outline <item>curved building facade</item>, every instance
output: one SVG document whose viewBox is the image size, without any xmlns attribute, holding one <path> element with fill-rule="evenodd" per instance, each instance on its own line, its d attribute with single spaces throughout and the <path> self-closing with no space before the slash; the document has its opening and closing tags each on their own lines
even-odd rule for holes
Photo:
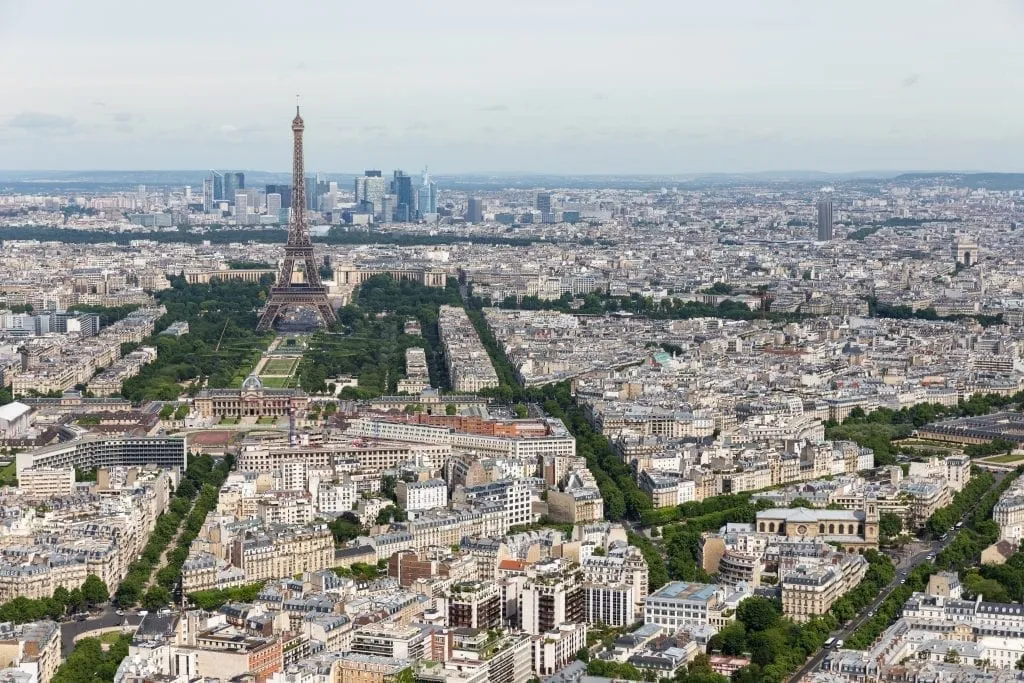
<svg viewBox="0 0 1024 683">
<path fill-rule="evenodd" d="M 105 467 L 155 465 L 164 469 L 177 469 L 183 472 L 187 465 L 187 450 L 185 437 L 108 437 L 87 436 L 81 439 L 44 447 L 33 451 L 17 453 L 17 470 L 19 477 L 25 469 L 36 467 L 76 467 L 82 469 Z"/>
</svg>

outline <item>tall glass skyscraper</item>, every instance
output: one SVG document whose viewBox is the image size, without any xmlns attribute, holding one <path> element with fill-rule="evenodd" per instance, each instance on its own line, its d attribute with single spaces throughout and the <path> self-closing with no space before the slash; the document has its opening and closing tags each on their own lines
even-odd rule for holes
<svg viewBox="0 0 1024 683">
<path fill-rule="evenodd" d="M 354 189 L 355 199 L 361 211 L 372 213 L 376 218 L 381 216 L 383 205 L 383 199 L 385 195 L 385 182 L 380 170 L 366 170 L 363 177 L 356 177 L 354 183 Z M 388 216 L 388 221 L 392 217 Z"/>
<path fill-rule="evenodd" d="M 225 199 L 224 188 L 224 175 L 217 171 L 212 171 L 209 180 L 212 193 L 211 197 L 213 201 L 221 201 Z"/>
<path fill-rule="evenodd" d="M 409 220 L 415 211 L 416 207 L 415 203 L 416 199 L 413 191 L 412 178 L 404 173 L 402 170 L 395 170 L 393 175 L 392 188 L 392 194 L 394 194 L 396 199 L 395 210 L 399 220 Z"/>
<path fill-rule="evenodd" d="M 422 184 L 418 190 L 418 210 L 421 217 L 427 214 L 433 214 L 437 212 L 437 185 L 431 180 L 428 172 L 424 171 Z"/>
<path fill-rule="evenodd" d="M 237 191 L 245 190 L 244 173 L 240 172 L 228 172 L 223 175 L 222 184 L 223 182 L 223 195 L 221 199 L 233 201 Z"/>
</svg>

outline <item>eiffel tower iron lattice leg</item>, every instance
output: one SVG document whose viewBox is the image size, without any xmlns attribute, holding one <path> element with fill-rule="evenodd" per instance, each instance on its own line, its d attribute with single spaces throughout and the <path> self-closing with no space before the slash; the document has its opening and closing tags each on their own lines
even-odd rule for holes
<svg viewBox="0 0 1024 683">
<path fill-rule="evenodd" d="M 284 258 L 276 285 L 272 287 L 270 297 L 262 313 L 257 326 L 258 331 L 269 331 L 286 308 L 305 307 L 315 309 L 324 326 L 336 322 L 336 314 L 327 297 L 327 291 L 321 280 L 306 220 L 306 199 L 303 151 L 303 139 L 304 123 L 297 108 L 295 117 L 292 122 L 293 138 L 293 186 L 291 216 Z M 301 278 L 296 282 L 296 273 L 301 274 Z"/>
</svg>

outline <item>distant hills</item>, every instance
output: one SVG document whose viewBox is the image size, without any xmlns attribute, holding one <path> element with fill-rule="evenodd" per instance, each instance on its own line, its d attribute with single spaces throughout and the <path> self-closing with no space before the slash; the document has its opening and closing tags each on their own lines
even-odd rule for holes
<svg viewBox="0 0 1024 683">
<path fill-rule="evenodd" d="M 893 179 L 898 182 L 913 183 L 931 183 L 942 182 L 952 186 L 974 188 L 972 189 L 983 188 L 994 190 L 1013 190 L 1024 189 L 1024 173 L 988 173 L 982 172 L 964 173 L 939 172 L 935 173 L 905 173 L 897 176 Z"/>
<path fill-rule="evenodd" d="M 544 187 L 650 189 L 679 187 L 687 189 L 760 183 L 814 184 L 871 183 L 894 181 L 904 183 L 943 183 L 953 186 L 999 190 L 1024 189 L 1024 173 L 862 171 L 841 173 L 796 170 L 749 173 L 651 174 L 647 175 L 613 174 L 551 174 L 526 172 L 438 174 L 432 176 L 443 188 L 470 190 L 526 189 Z M 210 172 L 206 170 L 113 170 L 38 171 L 0 170 L 0 190 L 45 193 L 134 189 L 139 183 L 154 188 L 191 186 L 196 193 L 201 191 L 203 180 Z M 253 187 L 289 182 L 291 173 L 245 170 L 246 184 Z M 343 188 L 350 188 L 357 173 L 324 173 L 321 179 L 337 182 Z"/>
</svg>

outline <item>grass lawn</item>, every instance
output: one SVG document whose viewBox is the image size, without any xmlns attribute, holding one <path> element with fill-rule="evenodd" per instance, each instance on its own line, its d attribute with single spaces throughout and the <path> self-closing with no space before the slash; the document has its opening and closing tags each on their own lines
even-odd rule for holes
<svg viewBox="0 0 1024 683">
<path fill-rule="evenodd" d="M 240 422 L 238 417 L 222 417 L 219 424 L 230 425 L 236 425 Z"/>
<path fill-rule="evenodd" d="M 259 376 L 265 388 L 288 388 L 293 383 L 294 379 L 293 377 L 273 377 Z"/>
<path fill-rule="evenodd" d="M 0 469 L 0 486 L 17 486 L 16 471 L 16 460 L 13 459 L 16 456 L 10 456 L 13 460 L 9 464 Z"/>
<path fill-rule="evenodd" d="M 112 631 L 104 633 L 100 635 L 99 640 L 103 643 L 108 644 L 112 644 L 116 642 L 121 635 L 121 631 L 119 630 L 117 631 Z"/>
<path fill-rule="evenodd" d="M 271 425 L 276 424 L 277 420 L 276 418 L 269 416 L 262 416 L 257 419 L 257 424 L 264 425 Z"/>
<path fill-rule="evenodd" d="M 274 358 L 267 361 L 260 372 L 267 375 L 289 375 L 293 373 L 299 359 L 286 359 Z"/>
<path fill-rule="evenodd" d="M 1000 464 L 1006 464 L 1013 463 L 1024 460 L 1024 454 L 1006 454 L 982 459 L 984 462 L 988 462 Z"/>
</svg>

